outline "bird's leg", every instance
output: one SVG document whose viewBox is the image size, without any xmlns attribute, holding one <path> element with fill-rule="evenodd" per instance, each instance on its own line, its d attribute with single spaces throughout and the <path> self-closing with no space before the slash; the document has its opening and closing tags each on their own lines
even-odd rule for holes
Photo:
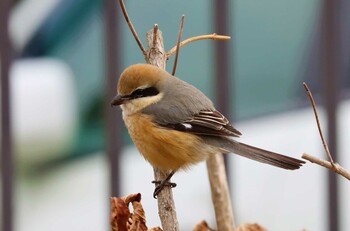
<svg viewBox="0 0 350 231">
<path fill-rule="evenodd" d="M 176 183 L 174 183 L 170 182 L 171 177 L 175 174 L 176 171 L 174 170 L 172 171 L 171 171 L 167 177 L 163 180 L 159 181 L 153 181 L 151 182 L 156 184 L 156 187 L 154 191 L 153 196 L 156 200 L 157 198 L 157 196 L 162 189 L 166 186 L 170 186 L 172 188 L 176 187 Z"/>
</svg>

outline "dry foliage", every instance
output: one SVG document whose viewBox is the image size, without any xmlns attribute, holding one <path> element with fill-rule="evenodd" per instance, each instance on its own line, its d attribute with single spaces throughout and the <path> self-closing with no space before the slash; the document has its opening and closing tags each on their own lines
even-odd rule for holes
<svg viewBox="0 0 350 231">
<path fill-rule="evenodd" d="M 140 193 L 136 194 L 131 194 L 125 197 L 120 198 L 112 197 L 111 200 L 111 215 L 110 219 L 112 231 L 147 231 L 148 229 L 146 225 L 146 220 L 144 211 L 141 202 L 141 194 Z M 158 227 L 149 229 L 149 231 L 161 231 L 162 229 Z M 129 207 L 130 202 L 133 208 L 133 213 L 130 212 Z"/>
<path fill-rule="evenodd" d="M 162 231 L 161 227 L 156 227 L 148 229 L 146 223 L 146 218 L 143 207 L 141 203 L 141 193 L 131 194 L 125 197 L 118 198 L 114 197 L 111 198 L 111 208 L 110 219 L 112 231 Z M 266 231 L 268 230 L 259 225 L 255 223 L 253 224 L 244 224 L 238 227 L 235 231 Z M 216 231 L 212 228 L 208 224 L 204 219 L 194 227 L 193 231 Z M 129 206 L 130 202 L 133 208 L 133 212 L 130 211 Z"/>
<path fill-rule="evenodd" d="M 235 231 L 266 231 L 268 230 L 258 224 L 256 223 L 251 224 L 247 223 L 247 224 L 240 225 Z"/>
<path fill-rule="evenodd" d="M 204 220 L 202 221 L 198 224 L 197 224 L 193 230 L 194 231 L 215 231 L 215 230 L 209 227 L 208 223 Z"/>
</svg>

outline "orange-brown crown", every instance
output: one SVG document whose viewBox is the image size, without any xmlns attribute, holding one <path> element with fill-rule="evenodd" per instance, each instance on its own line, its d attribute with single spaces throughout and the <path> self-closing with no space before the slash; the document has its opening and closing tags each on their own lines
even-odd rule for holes
<svg viewBox="0 0 350 231">
<path fill-rule="evenodd" d="M 159 68 L 149 64 L 136 64 L 131 66 L 130 66 L 123 71 L 119 79 L 118 84 L 118 94 L 122 96 L 126 95 L 130 95 L 134 90 L 141 88 L 156 86 L 162 78 L 166 78 L 169 73 Z"/>
</svg>

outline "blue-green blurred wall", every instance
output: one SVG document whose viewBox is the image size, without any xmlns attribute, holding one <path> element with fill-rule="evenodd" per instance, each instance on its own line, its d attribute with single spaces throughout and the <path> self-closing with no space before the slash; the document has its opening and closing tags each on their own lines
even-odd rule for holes
<svg viewBox="0 0 350 231">
<path fill-rule="evenodd" d="M 319 11 L 322 2 L 318 0 L 297 0 L 293 1 L 283 0 L 274 0 L 254 1 L 236 0 L 233 7 L 234 23 L 234 71 L 237 85 L 236 92 L 237 107 L 236 112 L 239 118 L 249 117 L 284 110 L 289 110 L 295 108 L 295 103 L 302 87 L 302 77 L 308 63 L 307 57 L 310 52 L 311 43 L 316 30 Z"/>
</svg>

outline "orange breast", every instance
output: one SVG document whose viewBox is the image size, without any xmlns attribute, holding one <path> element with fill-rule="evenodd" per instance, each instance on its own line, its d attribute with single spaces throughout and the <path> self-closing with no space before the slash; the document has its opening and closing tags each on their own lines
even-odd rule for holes
<svg viewBox="0 0 350 231">
<path fill-rule="evenodd" d="M 154 166 L 162 170 L 168 171 L 171 170 L 176 170 L 188 167 L 201 161 L 206 159 L 210 153 L 214 153 L 214 150 L 201 142 L 200 137 L 187 133 L 169 129 L 162 128 L 151 123 L 152 117 L 148 115 L 142 115 L 137 113 L 123 118 L 127 127 L 130 135 L 138 149 L 148 162 L 149 162 Z"/>
</svg>

